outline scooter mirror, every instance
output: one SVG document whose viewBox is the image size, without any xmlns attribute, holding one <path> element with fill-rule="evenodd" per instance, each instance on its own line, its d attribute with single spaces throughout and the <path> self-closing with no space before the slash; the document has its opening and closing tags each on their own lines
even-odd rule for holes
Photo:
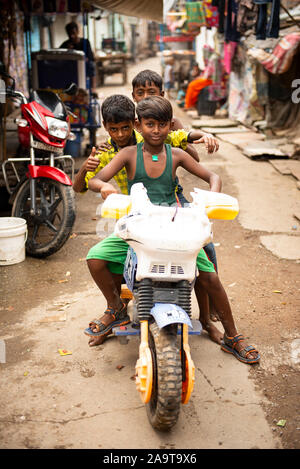
<svg viewBox="0 0 300 469">
<path fill-rule="evenodd" d="M 12 80 L 12 85 L 10 86 L 10 90 L 14 91 L 15 89 L 15 79 L 6 72 L 4 64 L 0 61 L 0 74 L 3 78 L 7 78 L 11 80 Z"/>
<path fill-rule="evenodd" d="M 71 95 L 71 96 L 76 94 L 78 89 L 78 86 L 74 83 L 72 83 L 67 89 L 63 90 L 63 93 L 70 95 Z"/>
</svg>

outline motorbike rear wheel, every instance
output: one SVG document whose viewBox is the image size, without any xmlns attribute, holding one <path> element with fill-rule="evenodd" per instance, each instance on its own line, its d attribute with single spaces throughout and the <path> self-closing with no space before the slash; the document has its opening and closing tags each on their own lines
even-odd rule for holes
<svg viewBox="0 0 300 469">
<path fill-rule="evenodd" d="M 29 256 L 40 258 L 44 258 L 51 255 L 59 250 L 67 240 L 71 232 L 75 219 L 75 198 L 73 188 L 62 184 L 54 180 L 46 178 L 36 178 L 36 215 L 33 216 L 30 211 L 31 206 L 30 191 L 30 180 L 26 180 L 19 190 L 15 198 L 12 210 L 12 216 L 26 219 L 27 223 L 28 233 L 26 244 L 26 251 Z"/>
<path fill-rule="evenodd" d="M 180 357 L 180 346 L 177 339 L 177 325 L 172 325 L 159 329 L 156 323 L 150 324 L 149 345 L 152 354 L 153 364 L 153 381 L 151 398 L 146 407 L 148 417 L 151 424 L 155 429 L 162 431 L 168 431 L 175 425 L 178 419 L 181 404 L 182 382 L 182 369 Z"/>
</svg>

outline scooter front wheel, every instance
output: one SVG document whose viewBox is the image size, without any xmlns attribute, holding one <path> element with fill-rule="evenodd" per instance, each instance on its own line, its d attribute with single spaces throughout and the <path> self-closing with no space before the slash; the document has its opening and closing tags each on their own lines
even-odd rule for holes
<svg viewBox="0 0 300 469">
<path fill-rule="evenodd" d="M 72 186 L 66 186 L 54 180 L 46 178 L 36 178 L 36 212 L 33 216 L 31 212 L 30 180 L 26 180 L 19 189 L 14 201 L 12 212 L 12 216 L 22 218 L 27 221 L 28 234 L 26 244 L 26 250 L 27 254 L 33 257 L 42 258 L 49 256 L 58 251 L 64 244 L 67 240 L 71 232 L 75 219 L 75 201 L 74 192 Z"/>
<path fill-rule="evenodd" d="M 162 431 L 169 431 L 176 423 L 180 412 L 182 388 L 182 369 L 180 357 L 180 347 L 177 338 L 177 325 L 172 325 L 159 329 L 156 323 L 150 324 L 149 345 L 152 354 L 153 366 L 153 377 L 152 392 L 150 400 L 146 406 L 148 417 L 151 424 L 155 429 Z"/>
</svg>

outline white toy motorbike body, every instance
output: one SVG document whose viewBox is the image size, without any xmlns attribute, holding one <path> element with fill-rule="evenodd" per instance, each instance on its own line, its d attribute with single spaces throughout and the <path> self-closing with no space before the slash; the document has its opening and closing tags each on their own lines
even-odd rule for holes
<svg viewBox="0 0 300 469">
<path fill-rule="evenodd" d="M 168 430 L 177 422 L 181 403 L 187 403 L 192 392 L 195 378 L 195 368 L 191 357 L 187 334 L 200 334 L 202 329 L 199 321 L 192 320 L 191 301 L 191 293 L 196 275 L 196 260 L 200 249 L 212 240 L 211 225 L 208 217 L 223 219 L 234 219 L 238 212 L 238 203 L 236 199 L 227 195 L 196 189 L 191 193 L 193 200 L 189 207 L 185 208 L 180 207 L 158 206 L 151 203 L 144 185 L 139 183 L 132 186 L 130 196 L 115 194 L 110 195 L 103 204 L 101 214 L 105 217 L 119 218 L 116 224 L 114 234 L 128 243 L 129 248 L 123 276 L 137 306 L 131 325 L 113 329 L 114 334 L 121 337 L 139 334 L 141 339 L 139 351 L 139 358 L 136 365 L 136 383 L 143 402 L 147 405 L 148 418 L 155 429 Z"/>
</svg>

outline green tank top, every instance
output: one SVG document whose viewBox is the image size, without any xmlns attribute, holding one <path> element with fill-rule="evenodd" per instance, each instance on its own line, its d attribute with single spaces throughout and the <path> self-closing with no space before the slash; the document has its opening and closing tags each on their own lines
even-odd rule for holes
<svg viewBox="0 0 300 469">
<path fill-rule="evenodd" d="M 155 178 L 149 177 L 145 169 L 142 147 L 144 142 L 137 143 L 137 151 L 136 170 L 134 178 L 131 180 L 128 179 L 128 190 L 129 194 L 133 184 L 141 182 L 147 190 L 148 197 L 152 203 L 158 205 L 163 204 L 172 205 L 176 203 L 175 191 L 177 186 L 176 181 L 172 176 L 172 154 L 171 145 L 165 143 L 166 153 L 166 165 L 164 171 L 160 176 Z"/>
</svg>

